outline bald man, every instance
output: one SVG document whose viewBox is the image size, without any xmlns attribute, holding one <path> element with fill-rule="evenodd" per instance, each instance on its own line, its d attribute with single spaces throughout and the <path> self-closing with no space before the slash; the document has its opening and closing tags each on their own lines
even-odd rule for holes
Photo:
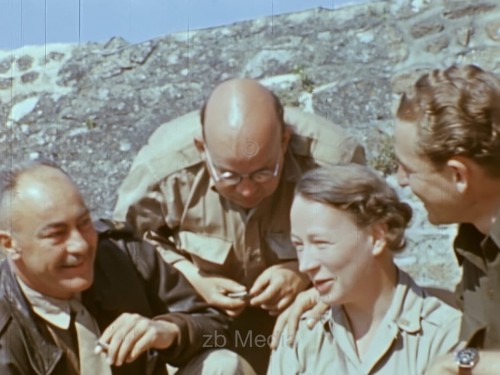
<svg viewBox="0 0 500 375">
<path fill-rule="evenodd" d="M 133 232 L 123 224 L 104 221 L 92 222 L 89 212 L 75 184 L 58 166 L 45 161 L 34 161 L 14 166 L 11 170 L 0 173 L 0 246 L 8 257 L 0 263 L 0 374 L 37 374 L 58 375 L 89 374 L 102 375 L 121 374 L 126 375 L 167 374 L 166 362 L 180 367 L 178 374 L 233 374 L 249 375 L 254 373 L 243 359 L 228 350 L 212 350 L 203 344 L 215 335 L 221 340 L 226 338 L 230 320 L 223 314 L 208 306 L 196 293 L 182 275 L 171 266 L 165 263 L 151 245 L 135 237 Z"/>
<path fill-rule="evenodd" d="M 237 350 L 248 358 L 259 374 L 265 372 L 268 341 L 276 315 L 289 305 L 300 291 L 307 287 L 308 281 L 298 271 L 295 251 L 290 241 L 289 211 L 296 182 L 305 171 L 315 166 L 351 162 L 364 163 L 364 149 L 339 127 L 320 117 L 291 108 L 284 110 L 278 98 L 270 91 L 256 81 L 248 79 L 234 79 L 223 82 L 215 88 L 202 108 L 200 116 L 193 112 L 159 127 L 139 153 L 119 191 L 115 217 L 129 222 L 157 247 L 164 259 L 182 272 L 206 301 L 226 311 L 228 315 L 235 317 Z"/>
</svg>

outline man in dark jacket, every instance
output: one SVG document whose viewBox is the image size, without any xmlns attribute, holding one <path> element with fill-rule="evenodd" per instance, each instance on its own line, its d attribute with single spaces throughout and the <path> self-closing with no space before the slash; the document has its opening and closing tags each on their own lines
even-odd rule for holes
<svg viewBox="0 0 500 375">
<path fill-rule="evenodd" d="M 101 220 L 94 225 L 79 191 L 67 174 L 51 163 L 37 161 L 19 165 L 0 177 L 0 244 L 8 256 L 0 265 L 0 374 L 166 374 L 166 363 L 179 367 L 179 373 L 192 374 L 226 373 L 231 374 L 251 374 L 247 364 L 235 354 L 226 350 L 205 350 L 224 345 L 229 327 L 228 318 L 202 301 L 182 275 L 162 260 L 154 249 L 134 236 L 133 232 L 123 224 Z"/>
</svg>

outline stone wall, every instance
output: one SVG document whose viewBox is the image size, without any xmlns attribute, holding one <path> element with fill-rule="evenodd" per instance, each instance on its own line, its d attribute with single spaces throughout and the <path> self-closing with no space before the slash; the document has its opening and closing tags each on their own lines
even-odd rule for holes
<svg viewBox="0 0 500 375">
<path fill-rule="evenodd" d="M 179 33 L 132 45 L 119 38 L 114 38 L 103 44 L 49 45 L 0 52 L 0 152 L 4 169 L 15 161 L 42 155 L 55 159 L 73 175 L 82 189 L 90 207 L 97 216 L 110 216 L 115 200 L 115 193 L 136 153 L 153 130 L 162 123 L 199 107 L 210 90 L 218 82 L 229 77 L 244 76 L 259 79 L 279 94 L 286 104 L 299 106 L 329 118 L 352 132 L 366 145 L 371 164 L 386 171 L 390 169 L 392 114 L 399 95 L 423 72 L 455 63 L 474 63 L 500 74 L 500 5 L 497 0 L 458 1 L 446 0 L 387 0 L 333 10 L 318 9 L 242 22 L 223 27 Z M 452 286 L 458 275 L 449 243 L 454 227 L 436 228 L 428 225 L 421 207 L 406 190 L 400 192 L 412 202 L 417 214 L 409 234 L 411 245 L 397 261 L 422 283 Z"/>
</svg>

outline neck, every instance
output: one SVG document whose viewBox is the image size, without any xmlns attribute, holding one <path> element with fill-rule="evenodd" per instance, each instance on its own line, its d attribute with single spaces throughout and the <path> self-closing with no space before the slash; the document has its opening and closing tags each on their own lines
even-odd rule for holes
<svg viewBox="0 0 500 375">
<path fill-rule="evenodd" d="M 480 191 L 474 192 L 474 195 L 478 197 L 476 201 L 473 204 L 471 211 L 473 214 L 473 219 L 471 222 L 480 232 L 486 235 L 490 233 L 492 227 L 496 220 L 500 210 L 500 179 L 496 179 L 492 181 L 486 181 L 481 184 Z"/>
<path fill-rule="evenodd" d="M 370 336 L 376 329 L 384 317 L 392 302 L 393 296 L 396 288 L 398 275 L 396 266 L 392 263 L 392 257 L 389 265 L 382 267 L 382 271 L 375 280 L 370 280 L 368 288 L 358 297 L 356 302 L 343 304 L 343 306 L 351 327 L 354 338 L 357 340 Z"/>
</svg>

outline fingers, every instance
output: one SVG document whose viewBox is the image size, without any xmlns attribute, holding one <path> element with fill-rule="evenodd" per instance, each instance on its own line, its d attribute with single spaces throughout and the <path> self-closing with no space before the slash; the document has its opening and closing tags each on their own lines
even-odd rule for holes
<svg viewBox="0 0 500 375">
<path fill-rule="evenodd" d="M 328 305 L 321 303 L 316 303 L 316 296 L 317 292 L 313 289 L 308 290 L 300 293 L 294 301 L 288 301 L 284 298 L 278 303 L 277 308 L 283 307 L 279 305 L 283 302 L 284 303 L 293 302 L 278 318 L 274 329 L 271 344 L 271 348 L 276 348 L 283 330 L 286 325 L 288 337 L 284 341 L 290 346 L 293 345 L 301 318 L 304 313 L 307 312 L 309 318 L 306 323 L 309 328 L 312 328 L 320 319 L 324 312 L 328 309 Z"/>
<path fill-rule="evenodd" d="M 233 318 L 238 316 L 245 310 L 246 306 L 246 303 L 245 306 L 244 306 L 240 308 L 231 310 L 227 309 L 225 310 L 228 316 L 233 317 Z"/>
<path fill-rule="evenodd" d="M 225 310 L 238 310 L 243 308 L 247 306 L 247 301 L 241 298 L 231 298 L 226 295 L 219 292 L 217 292 L 212 295 L 212 304 L 215 306 Z"/>
<path fill-rule="evenodd" d="M 270 347 L 272 349 L 276 349 L 282 339 L 289 347 L 293 346 L 299 323 L 302 315 L 302 311 L 301 306 L 297 306 L 296 304 L 293 304 L 285 310 L 278 317 L 274 327 Z M 286 326 L 287 332 L 287 338 L 282 338 L 281 336 Z"/>
<path fill-rule="evenodd" d="M 287 335 L 286 342 L 289 347 L 293 346 L 296 335 L 301 317 L 303 312 L 301 306 L 296 306 L 294 303 L 289 310 L 288 318 L 286 323 L 287 331 Z"/>
<path fill-rule="evenodd" d="M 321 320 L 321 318 L 328 309 L 329 307 L 328 305 L 323 303 L 324 302 L 319 301 L 310 311 L 308 314 L 306 322 L 307 327 L 310 329 L 319 321 Z"/>
<path fill-rule="evenodd" d="M 284 328 L 285 328 L 287 322 L 290 309 L 286 309 L 282 314 L 280 314 L 276 321 L 272 334 L 270 346 L 273 350 L 277 348 Z"/>
<path fill-rule="evenodd" d="M 256 295 L 261 294 L 269 285 L 271 281 L 271 275 L 269 271 L 269 269 L 268 269 L 262 273 L 255 281 L 252 287 L 249 292 L 249 294 L 253 296 Z"/>
<path fill-rule="evenodd" d="M 117 366 L 136 360 L 143 352 L 151 348 L 164 349 L 169 347 L 174 341 L 179 334 L 179 330 L 177 326 L 171 322 L 150 320 L 150 319 L 134 314 L 124 313 L 113 322 L 102 334 L 99 341 L 107 345 L 107 360 L 109 364 Z"/>
<path fill-rule="evenodd" d="M 232 292 L 241 292 L 246 291 L 246 287 L 243 285 L 231 279 L 219 277 L 215 278 L 213 278 L 217 288 L 222 292 L 225 294 Z"/>
<path fill-rule="evenodd" d="M 296 295 L 289 295 L 291 294 L 284 296 L 278 303 L 275 307 L 274 310 L 275 310 L 279 313 L 289 306 L 293 301 L 295 296 Z"/>
<path fill-rule="evenodd" d="M 143 335 L 144 325 L 139 322 L 141 318 L 139 315 L 126 313 L 119 316 L 103 333 L 98 341 L 108 344 L 107 358 L 107 362 L 116 366 L 120 366 L 124 363 L 138 338 Z"/>
<path fill-rule="evenodd" d="M 280 288 L 276 285 L 272 285 L 270 284 L 264 291 L 254 297 L 250 301 L 250 305 L 255 306 L 262 305 L 262 308 L 267 308 L 268 309 L 276 303 L 276 300 L 279 296 L 280 292 Z"/>
</svg>

